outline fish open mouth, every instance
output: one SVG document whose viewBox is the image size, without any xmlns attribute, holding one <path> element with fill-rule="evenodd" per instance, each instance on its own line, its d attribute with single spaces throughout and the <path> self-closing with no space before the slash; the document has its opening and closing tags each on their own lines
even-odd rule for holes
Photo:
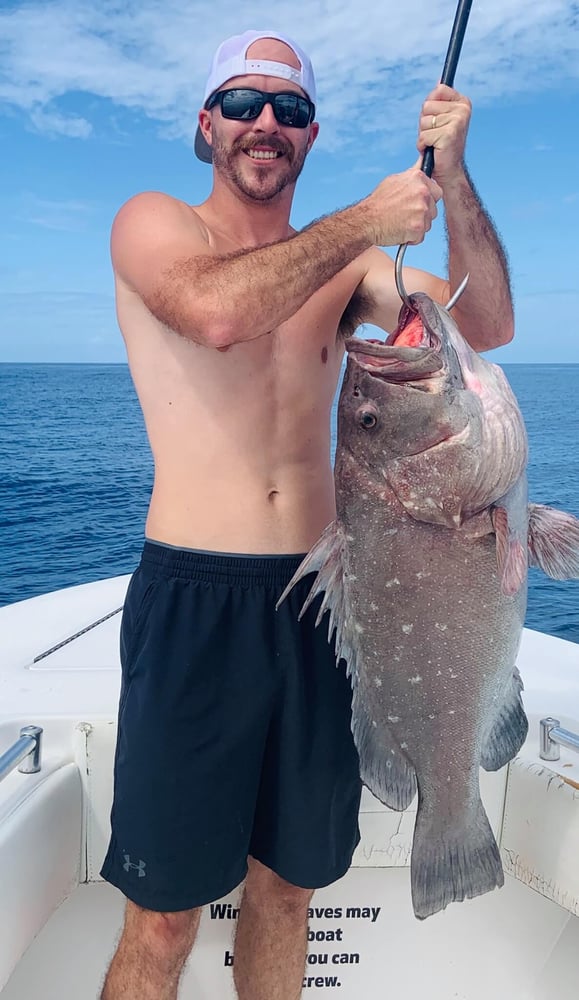
<svg viewBox="0 0 579 1000">
<path fill-rule="evenodd" d="M 364 369 L 372 375 L 393 382 L 403 382 L 426 379 L 440 370 L 443 366 L 440 338 L 425 321 L 421 311 L 414 311 L 403 305 L 396 329 L 383 341 L 373 339 L 349 338 L 345 344 L 348 354 Z"/>
</svg>

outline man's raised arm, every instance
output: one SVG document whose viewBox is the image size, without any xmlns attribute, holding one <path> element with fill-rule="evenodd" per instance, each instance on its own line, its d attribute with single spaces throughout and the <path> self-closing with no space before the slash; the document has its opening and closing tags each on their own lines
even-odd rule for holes
<svg viewBox="0 0 579 1000">
<path fill-rule="evenodd" d="M 436 201 L 440 194 L 437 186 L 415 168 L 387 178 L 365 200 L 319 220 L 288 239 L 258 248 L 220 255 L 211 249 L 207 232 L 198 215 L 185 204 L 160 193 L 150 192 L 135 196 L 118 213 L 112 229 L 111 248 L 115 271 L 128 287 L 137 292 L 152 313 L 175 332 L 198 343 L 217 348 L 256 338 L 272 331 L 291 316 L 325 283 L 373 244 L 393 245 L 401 241 L 420 242 L 436 214 Z"/>
</svg>

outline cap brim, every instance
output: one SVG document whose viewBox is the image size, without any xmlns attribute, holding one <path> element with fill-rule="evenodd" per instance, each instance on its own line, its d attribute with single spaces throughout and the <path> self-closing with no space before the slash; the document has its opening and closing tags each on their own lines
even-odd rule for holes
<svg viewBox="0 0 579 1000">
<path fill-rule="evenodd" d="M 202 134 L 199 126 L 198 126 L 195 138 L 194 150 L 197 157 L 202 161 L 208 163 L 212 163 L 212 153 L 211 148 L 204 138 Z"/>
</svg>

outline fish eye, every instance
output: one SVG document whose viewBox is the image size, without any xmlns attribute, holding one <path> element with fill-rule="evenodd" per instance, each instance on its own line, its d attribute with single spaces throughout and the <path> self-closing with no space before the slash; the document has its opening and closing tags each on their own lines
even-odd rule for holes
<svg viewBox="0 0 579 1000">
<path fill-rule="evenodd" d="M 374 427 L 377 422 L 377 418 L 375 414 L 371 411 L 367 410 L 363 410 L 360 415 L 360 425 L 366 429 L 370 429 Z"/>
</svg>

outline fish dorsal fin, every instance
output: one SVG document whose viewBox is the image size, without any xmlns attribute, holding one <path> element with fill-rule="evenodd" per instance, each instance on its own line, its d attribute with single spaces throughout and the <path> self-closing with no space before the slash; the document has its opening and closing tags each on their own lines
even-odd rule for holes
<svg viewBox="0 0 579 1000">
<path fill-rule="evenodd" d="M 358 637 L 346 612 L 346 599 L 347 573 L 344 556 L 346 541 L 343 529 L 338 521 L 334 521 L 325 530 L 319 540 L 302 562 L 278 601 L 277 608 L 298 581 L 310 572 L 317 571 L 317 575 L 300 613 L 300 619 L 316 597 L 324 594 L 315 623 L 319 625 L 325 612 L 330 611 L 328 634 L 329 641 L 336 631 L 336 660 L 344 659 L 353 688 L 352 715 L 352 732 L 359 756 L 361 779 L 378 799 L 391 808 L 403 811 L 414 798 L 417 788 L 414 768 L 406 758 L 388 729 L 375 727 L 368 717 L 360 692 L 360 681 Z"/>
<path fill-rule="evenodd" d="M 487 736 L 483 743 L 481 758 L 481 766 L 487 771 L 494 771 L 498 770 L 514 758 L 521 748 L 526 738 L 528 731 L 528 721 L 522 704 L 521 693 L 523 689 L 523 683 L 517 668 L 515 668 L 497 715 Z"/>
<path fill-rule="evenodd" d="M 528 536 L 529 558 L 530 565 L 538 567 L 550 577 L 561 580 L 579 578 L 579 519 L 568 513 L 547 506 L 531 503 L 529 507 Z"/>
<path fill-rule="evenodd" d="M 317 595 L 324 594 L 317 617 L 315 626 L 319 625 L 325 612 L 329 610 L 328 641 L 336 631 L 336 661 L 342 658 L 346 661 L 348 677 L 357 672 L 358 645 L 357 637 L 346 611 L 345 580 L 347 574 L 344 564 L 345 538 L 341 524 L 336 520 L 327 526 L 320 538 L 304 559 L 277 602 L 276 610 L 297 582 L 309 573 L 317 571 L 317 575 L 299 616 L 300 620 Z"/>
</svg>

